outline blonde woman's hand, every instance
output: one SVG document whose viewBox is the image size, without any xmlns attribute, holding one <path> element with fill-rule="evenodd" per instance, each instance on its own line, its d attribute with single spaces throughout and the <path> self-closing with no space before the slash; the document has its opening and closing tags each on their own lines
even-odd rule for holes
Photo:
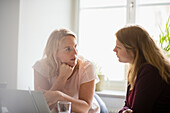
<svg viewBox="0 0 170 113">
<path fill-rule="evenodd" d="M 133 113 L 133 110 L 129 109 L 126 110 L 121 113 Z"/>
<path fill-rule="evenodd" d="M 71 75 L 74 69 L 75 68 L 68 65 L 63 63 L 63 64 L 60 65 L 60 70 L 59 74 L 60 72 L 59 76 L 60 75 L 66 79 L 68 79 Z"/>
</svg>

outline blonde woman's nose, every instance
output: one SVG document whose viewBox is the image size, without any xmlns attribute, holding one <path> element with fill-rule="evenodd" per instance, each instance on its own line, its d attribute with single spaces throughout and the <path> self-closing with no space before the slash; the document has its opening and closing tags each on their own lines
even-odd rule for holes
<svg viewBox="0 0 170 113">
<path fill-rule="evenodd" d="M 78 50 L 75 48 L 74 49 L 74 53 L 77 55 Z"/>
</svg>

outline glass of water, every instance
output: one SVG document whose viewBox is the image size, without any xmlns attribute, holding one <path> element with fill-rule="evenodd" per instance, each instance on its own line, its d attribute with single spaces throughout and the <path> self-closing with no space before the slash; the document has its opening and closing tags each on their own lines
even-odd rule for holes
<svg viewBox="0 0 170 113">
<path fill-rule="evenodd" d="M 58 101 L 57 106 L 58 113 L 71 113 L 71 102 L 63 101 Z"/>
</svg>

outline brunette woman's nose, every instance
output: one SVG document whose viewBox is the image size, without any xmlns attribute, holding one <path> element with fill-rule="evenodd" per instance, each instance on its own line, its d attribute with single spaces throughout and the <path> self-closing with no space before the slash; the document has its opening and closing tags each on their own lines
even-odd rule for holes
<svg viewBox="0 0 170 113">
<path fill-rule="evenodd" d="M 116 46 L 113 50 L 113 52 L 116 52 Z"/>
</svg>

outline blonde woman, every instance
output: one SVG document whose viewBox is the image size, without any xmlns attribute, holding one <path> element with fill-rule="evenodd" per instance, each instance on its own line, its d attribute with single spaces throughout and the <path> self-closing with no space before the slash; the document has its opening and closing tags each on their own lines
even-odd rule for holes
<svg viewBox="0 0 170 113">
<path fill-rule="evenodd" d="M 116 32 L 116 38 L 117 36 L 116 45 L 113 51 L 117 53 L 116 54 L 120 62 L 127 63 L 129 64 L 128 79 L 128 85 L 125 104 L 123 108 L 118 112 L 121 113 L 170 113 L 170 108 L 169 110 L 170 102 L 170 63 L 164 56 L 154 42 L 146 30 L 139 26 L 135 25 L 131 26 L 128 26 L 121 29 Z"/>
<path fill-rule="evenodd" d="M 56 104 L 58 100 L 68 101 L 72 102 L 71 107 L 71 111 L 77 113 L 85 113 L 89 112 L 92 113 L 96 113 L 100 111 L 98 103 L 95 103 L 95 99 L 93 99 L 94 92 L 95 88 L 95 82 L 97 78 L 95 71 L 94 66 L 91 62 L 83 58 L 78 57 L 77 52 L 77 39 L 75 34 L 69 30 L 65 29 L 60 29 L 58 30 L 54 30 L 51 34 L 48 40 L 45 48 L 44 55 L 43 59 L 40 60 L 35 63 L 33 67 L 34 71 L 34 82 L 35 90 L 43 90 L 45 93 L 45 97 L 48 104 L 50 108 L 53 112 L 57 112 L 56 108 Z"/>
</svg>

